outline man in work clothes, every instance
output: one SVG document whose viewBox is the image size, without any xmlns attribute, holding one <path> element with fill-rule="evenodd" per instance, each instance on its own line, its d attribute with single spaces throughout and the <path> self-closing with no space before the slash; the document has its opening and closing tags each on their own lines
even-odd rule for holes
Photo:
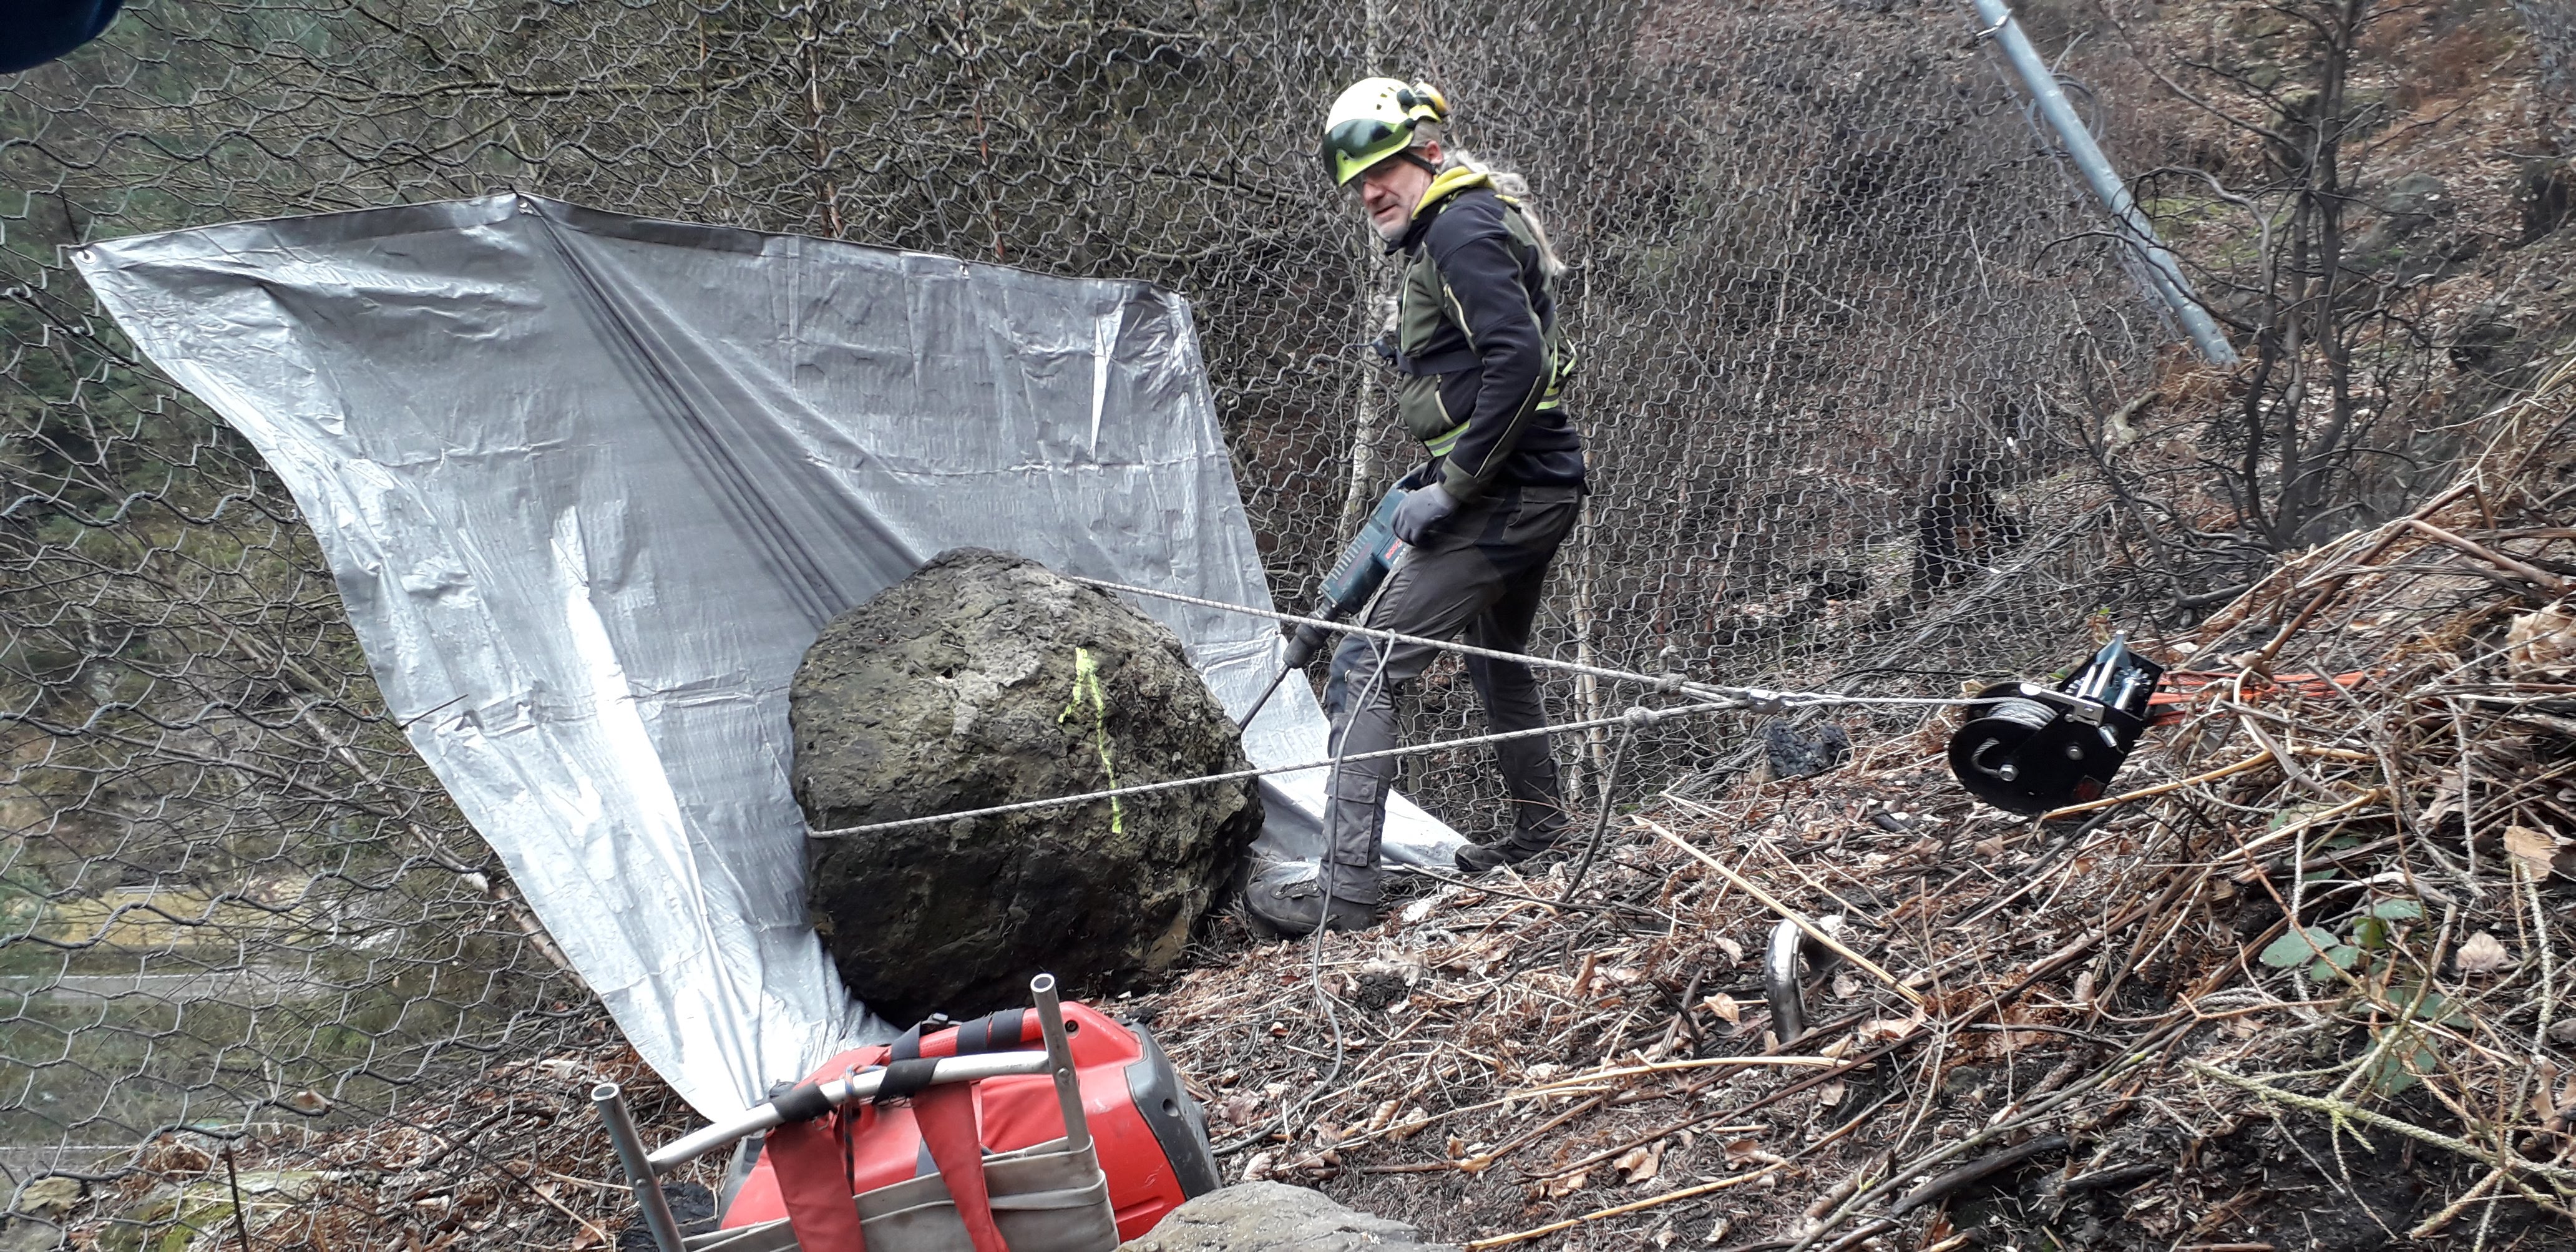
<svg viewBox="0 0 2576 1252">
<path fill-rule="evenodd" d="M 1578 516 L 1585 485 L 1581 443 L 1559 402 L 1574 356 L 1558 331 L 1549 282 L 1564 269 L 1519 193 L 1521 180 L 1442 147 L 1436 132 L 1449 107 L 1431 86 L 1371 77 L 1343 92 L 1328 118 L 1322 156 L 1338 184 L 1349 189 L 1390 249 L 1406 258 L 1391 356 L 1399 375 L 1400 422 L 1433 458 L 1412 474 L 1394 529 L 1411 548 L 1391 573 L 1365 625 L 1513 653 L 1526 650 L 1550 562 Z M 1380 903 L 1379 845 L 1395 760 L 1347 762 L 1331 776 L 1324 822 L 1325 857 L 1318 874 L 1283 865 L 1254 878 L 1246 903 L 1256 916 L 1286 935 L 1370 926 Z M 1324 701 L 1338 754 L 1355 756 L 1396 747 L 1393 697 L 1435 660 L 1434 648 L 1345 636 L 1332 660 Z M 1472 874 L 1519 862 L 1551 846 L 1567 823 L 1548 739 L 1537 735 L 1497 745 L 1497 759 L 1510 796 L 1511 828 L 1495 841 L 1458 850 L 1457 868 Z M 1495 733 L 1545 725 L 1537 683 L 1526 665 L 1473 657 L 1465 663 Z"/>
</svg>

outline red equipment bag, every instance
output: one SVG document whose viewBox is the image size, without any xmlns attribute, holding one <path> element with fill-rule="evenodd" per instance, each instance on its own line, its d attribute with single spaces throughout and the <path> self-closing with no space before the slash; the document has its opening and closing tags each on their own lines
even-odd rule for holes
<svg viewBox="0 0 2576 1252">
<path fill-rule="evenodd" d="M 1086 1005 L 1066 1001 L 1062 1009 L 1089 1127 L 1121 1240 L 1137 1238 L 1186 1199 L 1215 1189 L 1219 1182 L 1201 1111 L 1148 1031 L 1120 1024 Z M 773 1129 L 749 1175 L 726 1207 L 720 1227 L 731 1229 L 774 1221 L 795 1212 L 800 1233 L 812 1222 L 835 1229 L 856 1195 L 930 1173 L 948 1174 L 933 1161 L 936 1145 L 922 1134 L 920 1095 L 909 1105 L 849 1105 L 826 1116 Z M 956 1141 L 970 1122 L 986 1153 L 1012 1151 L 1063 1137 L 1064 1124 L 1052 1078 L 1040 1074 L 987 1078 L 934 1101 L 951 1107 L 932 1112 L 946 1127 L 930 1139 Z M 892 1044 L 860 1048 L 835 1056 L 806 1079 L 813 1084 L 853 1071 L 913 1060 L 1043 1047 L 1038 1016 L 1033 1010 L 1013 1009 L 925 1034 L 919 1026 Z M 836 1248 L 809 1247 L 806 1252 L 842 1252 Z"/>
</svg>

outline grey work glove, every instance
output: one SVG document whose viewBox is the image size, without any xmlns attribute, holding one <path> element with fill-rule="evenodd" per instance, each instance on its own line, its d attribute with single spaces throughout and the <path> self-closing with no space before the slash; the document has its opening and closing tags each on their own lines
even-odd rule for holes
<svg viewBox="0 0 2576 1252">
<path fill-rule="evenodd" d="M 1409 545 L 1419 545 L 1436 528 L 1458 509 L 1458 502 L 1440 483 L 1409 491 L 1392 521 L 1392 528 L 1398 538 Z"/>
</svg>

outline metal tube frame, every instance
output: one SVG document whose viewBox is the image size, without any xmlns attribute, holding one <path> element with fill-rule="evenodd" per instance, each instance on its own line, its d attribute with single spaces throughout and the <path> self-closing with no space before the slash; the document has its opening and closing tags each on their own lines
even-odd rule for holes
<svg viewBox="0 0 2576 1252">
<path fill-rule="evenodd" d="M 671 1172 L 702 1155 L 754 1133 L 777 1127 L 785 1122 L 774 1103 L 765 1103 L 686 1135 L 649 1154 L 649 1166 L 657 1175 Z M 1043 1051 L 1015 1051 L 938 1059 L 931 1078 L 934 1083 L 983 1080 L 988 1078 L 1049 1073 L 1054 1063 Z M 876 1096 L 886 1072 L 876 1068 L 846 1074 L 819 1084 L 826 1100 L 832 1107 Z"/>
<path fill-rule="evenodd" d="M 2137 252 L 2156 291 L 2178 319 L 2203 358 L 2218 365 L 2234 365 L 2240 359 L 2219 326 L 2198 301 L 2176 258 L 2168 251 L 2060 87 L 2053 69 L 2041 56 L 2017 23 L 2006 0 L 1971 0 L 1985 33 L 1995 38 L 2069 156 L 2114 221 L 2116 233 Z"/>
<path fill-rule="evenodd" d="M 600 1114 L 658 1252 L 685 1252 L 685 1241 L 622 1094 L 619 1084 L 601 1081 L 592 1089 L 592 1103 Z"/>
<path fill-rule="evenodd" d="M 1032 979 L 1031 986 L 1070 1150 L 1078 1153 L 1091 1145 L 1080 1086 L 1058 997 L 1056 980 L 1052 974 L 1042 973 Z"/>
</svg>

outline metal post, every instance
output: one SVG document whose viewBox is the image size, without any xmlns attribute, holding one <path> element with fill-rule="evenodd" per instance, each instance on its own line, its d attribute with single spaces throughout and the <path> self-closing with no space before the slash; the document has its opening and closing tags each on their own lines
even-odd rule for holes
<svg viewBox="0 0 2576 1252">
<path fill-rule="evenodd" d="M 605 1125 L 658 1252 L 685 1252 L 685 1243 L 667 1199 L 648 1160 L 648 1155 L 617 1083 L 602 1082 L 594 1086 L 591 1098 Z"/>
<path fill-rule="evenodd" d="M 1057 994 L 1057 984 L 1052 974 L 1042 973 L 1032 979 L 1031 988 L 1051 1064 L 1062 1117 L 1070 1151 L 1079 1152 L 1091 1145 L 1078 1076 L 1075 1069 Z"/>
<path fill-rule="evenodd" d="M 2128 190 L 2061 89 L 2054 72 L 2020 28 L 2005 0 L 1972 0 L 1981 23 L 1996 40 L 2033 97 L 2039 109 L 2129 245 L 2138 251 L 2152 282 L 2205 359 L 2220 365 L 2234 365 L 2239 358 L 2214 320 L 2198 302 L 2176 259 L 2159 241 L 2151 223 L 2137 207 Z"/>
</svg>

